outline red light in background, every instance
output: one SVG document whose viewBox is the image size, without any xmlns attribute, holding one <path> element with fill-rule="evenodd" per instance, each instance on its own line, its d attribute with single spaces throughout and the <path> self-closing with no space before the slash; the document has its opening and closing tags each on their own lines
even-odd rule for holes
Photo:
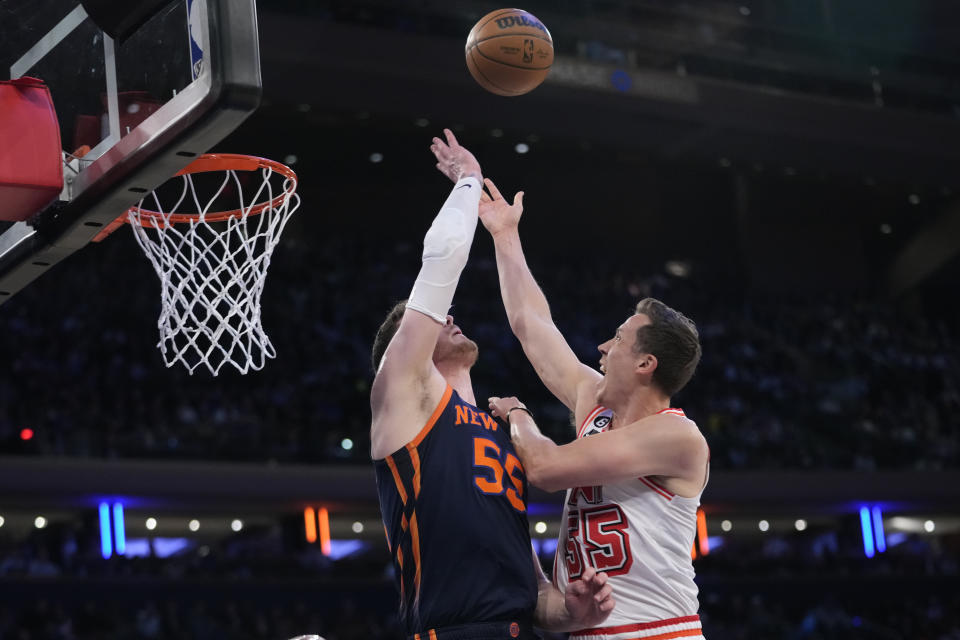
<svg viewBox="0 0 960 640">
<path fill-rule="evenodd" d="M 27 441 L 32 439 L 34 435 L 34 430 L 27 428 L 21 429 L 20 436 L 21 440 Z"/>
<path fill-rule="evenodd" d="M 314 507 L 306 507 L 304 510 L 305 532 L 305 536 L 308 543 L 315 543 L 317 539 L 317 525 Z"/>
<path fill-rule="evenodd" d="M 328 510 L 322 507 L 317 512 L 319 527 L 319 537 L 321 545 L 321 553 L 326 556 L 330 556 L 331 545 L 329 515 Z"/>
</svg>

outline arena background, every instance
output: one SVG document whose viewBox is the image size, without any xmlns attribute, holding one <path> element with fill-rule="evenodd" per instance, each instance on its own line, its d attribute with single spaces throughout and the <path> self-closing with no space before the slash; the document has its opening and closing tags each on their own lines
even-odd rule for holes
<svg viewBox="0 0 960 640">
<path fill-rule="evenodd" d="M 712 478 L 703 499 L 706 533 L 698 539 L 696 566 L 707 638 L 960 638 L 960 536 L 958 289 L 960 282 L 960 14 L 951 3 L 643 1 L 532 2 L 524 6 L 551 28 L 559 58 L 546 83 L 528 96 L 506 99 L 482 92 L 465 70 L 462 42 L 476 18 L 499 7 L 479 2 L 306 2 L 275 0 L 259 3 L 264 99 L 259 111 L 215 149 L 288 161 L 299 175 L 302 203 L 274 256 L 264 296 L 264 323 L 279 355 L 259 373 L 209 375 L 164 368 L 155 344 L 160 285 L 126 230 L 65 260 L 0 308 L 0 639 L 285 638 L 312 632 L 331 640 L 400 637 L 369 456 L 369 346 L 383 314 L 408 291 L 418 269 L 421 237 L 449 188 L 428 151 L 431 136 L 450 126 L 504 192 L 526 191 L 522 232 L 532 269 L 548 295 L 558 324 L 587 363 L 640 296 L 654 295 L 689 314 L 701 327 L 704 360 L 690 387 L 674 400 L 701 426 L 712 450 Z M 570 438 L 569 416 L 541 387 L 510 333 L 500 303 L 491 241 L 480 228 L 452 313 L 482 350 L 474 377 L 478 396 L 516 394 L 533 408 L 543 428 L 560 443 Z M 560 494 L 535 493 L 530 508 L 534 539 L 549 568 L 557 532 Z M 113 532 L 122 513 L 126 550 L 103 549 L 102 509 Z"/>
</svg>

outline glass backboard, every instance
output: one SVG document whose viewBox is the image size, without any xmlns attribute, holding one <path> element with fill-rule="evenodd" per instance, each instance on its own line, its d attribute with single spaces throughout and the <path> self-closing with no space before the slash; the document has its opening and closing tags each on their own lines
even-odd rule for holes
<svg viewBox="0 0 960 640">
<path fill-rule="evenodd" d="M 88 243 L 105 225 L 235 129 L 259 104 L 261 88 L 255 0 L 180 0 L 146 3 L 158 7 L 137 30 L 110 38 L 83 6 L 108 4 L 70 0 L 3 0 L 0 4 L 0 80 L 28 76 L 41 79 L 49 87 L 59 121 L 61 141 L 65 155 L 64 188 L 59 201 L 26 222 L 0 222 L 0 304 L 55 263 Z M 137 4 L 113 2 L 117 10 Z"/>
</svg>

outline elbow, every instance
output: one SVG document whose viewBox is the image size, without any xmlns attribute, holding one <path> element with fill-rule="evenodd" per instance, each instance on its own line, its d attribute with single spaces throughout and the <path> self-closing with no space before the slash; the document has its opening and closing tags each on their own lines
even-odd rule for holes
<svg viewBox="0 0 960 640">
<path fill-rule="evenodd" d="M 541 463 L 529 465 L 526 470 L 528 482 L 540 489 L 551 493 L 559 491 L 567 488 L 562 481 L 556 474 L 552 473 L 547 465 Z"/>
<path fill-rule="evenodd" d="M 515 435 L 513 441 L 521 461 L 524 473 L 529 484 L 550 492 L 566 488 L 563 484 L 561 456 L 558 445 L 542 434 L 537 434 L 533 437 L 523 437 L 529 435 L 521 431 L 519 436 Z"/>
<path fill-rule="evenodd" d="M 521 312 L 514 312 L 512 313 L 508 313 L 508 322 L 513 333 L 519 337 L 520 333 L 525 329 L 526 323 L 524 319 L 524 314 Z"/>
<path fill-rule="evenodd" d="M 543 483 L 535 485 L 542 490 L 550 493 L 554 493 L 562 491 L 568 488 L 563 483 L 555 481 L 544 481 Z"/>
<path fill-rule="evenodd" d="M 508 314 L 508 321 L 513 333 L 519 340 L 523 341 L 527 336 L 531 322 L 530 314 L 525 311 L 517 311 Z"/>
</svg>

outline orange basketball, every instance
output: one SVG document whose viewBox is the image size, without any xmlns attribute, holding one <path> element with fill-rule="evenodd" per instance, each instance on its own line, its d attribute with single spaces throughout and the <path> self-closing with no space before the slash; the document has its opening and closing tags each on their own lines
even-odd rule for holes
<svg viewBox="0 0 960 640">
<path fill-rule="evenodd" d="M 547 28 L 533 15 L 523 10 L 510 8 L 493 11 L 479 20 L 469 33 L 466 44 L 466 61 L 468 69 L 475 80 L 485 89 L 498 95 L 513 96 L 525 94 L 540 85 L 549 73 L 554 57 L 552 38 Z"/>
</svg>

